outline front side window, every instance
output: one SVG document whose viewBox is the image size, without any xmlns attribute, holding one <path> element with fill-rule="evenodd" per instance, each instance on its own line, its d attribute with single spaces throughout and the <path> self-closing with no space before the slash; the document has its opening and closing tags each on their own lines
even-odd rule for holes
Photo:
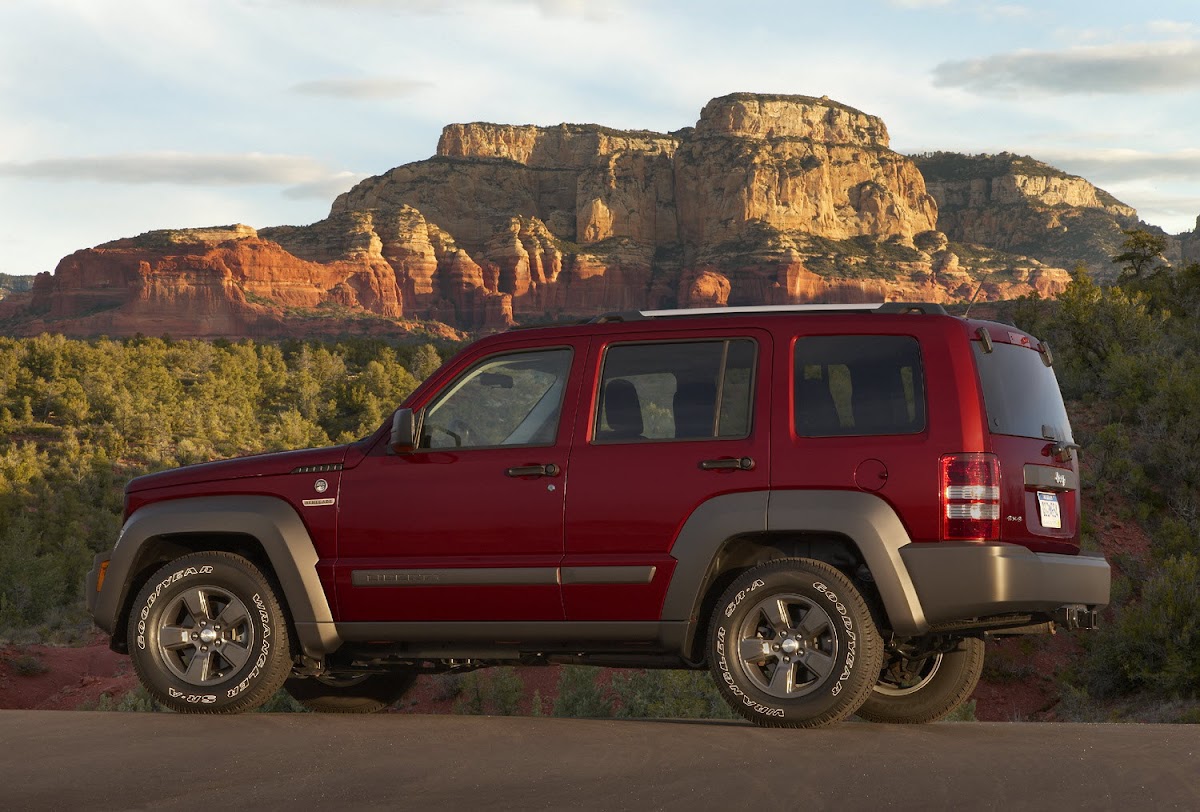
<svg viewBox="0 0 1200 812">
<path fill-rule="evenodd" d="M 505 354 L 486 359 L 459 378 L 425 410 L 421 428 L 420 448 L 466 448 L 552 445 L 557 435 L 562 402 L 571 365 L 572 350 L 565 348 L 542 351 Z"/>
<path fill-rule="evenodd" d="M 919 433 L 925 429 L 925 400 L 922 363 L 917 339 L 901 336 L 822 336 L 797 339 L 794 352 L 794 422 L 797 435 L 810 437 L 908 434 Z"/>
<path fill-rule="evenodd" d="M 610 347 L 605 355 L 594 435 L 595 443 L 657 440 L 686 440 L 745 437 L 749 432 L 756 344 L 748 339 L 620 345 Z"/>
</svg>

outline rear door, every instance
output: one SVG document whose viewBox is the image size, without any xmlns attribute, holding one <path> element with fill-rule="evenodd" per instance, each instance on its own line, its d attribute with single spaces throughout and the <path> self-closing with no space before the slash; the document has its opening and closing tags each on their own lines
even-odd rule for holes
<svg viewBox="0 0 1200 812">
<path fill-rule="evenodd" d="M 566 546 L 562 567 L 562 591 L 568 621 L 657 621 L 676 561 L 670 554 L 676 536 L 692 512 L 705 500 L 724 493 L 767 488 L 769 480 L 769 440 L 771 339 L 766 330 L 729 328 L 725 330 L 697 330 L 666 341 L 652 334 L 623 334 L 617 339 L 595 339 L 592 355 L 596 369 L 589 372 L 572 451 L 570 489 L 567 501 Z"/>
<path fill-rule="evenodd" d="M 989 324 L 987 343 L 977 334 L 971 343 L 985 401 L 991 448 L 1001 463 L 1001 540 L 1048 552 L 1074 552 L 1078 550 L 1080 502 L 1077 456 L 1067 446 L 1073 443 L 1071 428 L 1053 369 L 1047 362 L 1050 357 L 1037 340 L 1015 329 Z"/>
</svg>

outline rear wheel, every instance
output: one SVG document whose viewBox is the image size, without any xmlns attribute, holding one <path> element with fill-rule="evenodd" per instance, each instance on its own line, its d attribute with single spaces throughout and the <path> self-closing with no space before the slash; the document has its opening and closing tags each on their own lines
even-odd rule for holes
<svg viewBox="0 0 1200 812">
<path fill-rule="evenodd" d="M 841 572 L 826 563 L 810 559 L 792 558 L 767 562 L 741 574 L 720 598 L 710 623 L 709 661 L 720 692 L 737 712 L 756 724 L 771 727 L 818 727 L 838 722 L 855 712 L 870 693 L 878 676 L 883 646 L 867 605 L 851 581 Z"/>
<path fill-rule="evenodd" d="M 888 654 L 879 679 L 866 701 L 858 711 L 859 717 L 873 722 L 903 724 L 917 724 L 935 722 L 948 716 L 970 696 L 979 681 L 984 661 L 985 643 L 979 638 L 962 638 L 952 650 L 930 653 L 920 657 L 905 657 L 902 649 Z"/>
<path fill-rule="evenodd" d="M 284 686 L 285 690 L 304 707 L 315 712 L 336 713 L 374 713 L 390 707 L 406 693 L 416 680 L 416 673 L 398 671 L 385 673 L 342 675 L 325 675 L 314 677 L 295 677 L 288 679 Z"/>
</svg>

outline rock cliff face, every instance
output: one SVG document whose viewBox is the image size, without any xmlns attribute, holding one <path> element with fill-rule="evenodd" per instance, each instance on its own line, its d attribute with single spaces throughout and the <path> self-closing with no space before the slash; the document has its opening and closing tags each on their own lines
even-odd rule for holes
<svg viewBox="0 0 1200 812">
<path fill-rule="evenodd" d="M 0 324 L 10 331 L 54 330 L 76 334 L 150 332 L 177 335 L 272 335 L 355 330 L 395 331 L 401 319 L 430 320 L 469 330 L 501 328 L 512 323 L 645 307 L 886 300 L 951 301 L 970 297 L 983 278 L 982 298 L 1004 298 L 1031 292 L 1054 295 L 1068 283 L 1067 272 L 1034 260 L 976 247 L 966 250 L 938 231 L 938 206 L 915 162 L 892 151 L 883 121 L 826 98 L 737 94 L 709 101 L 695 126 L 667 134 L 568 124 L 550 127 L 455 123 L 444 128 L 435 156 L 365 180 L 335 200 L 328 217 L 314 225 L 254 229 L 242 226 L 151 233 L 77 252 L 63 259 L 54 275 L 40 275 L 32 292 L 0 302 Z M 1119 206 L 1065 182 L 1040 188 L 1032 176 L 986 195 L 1020 202 L 1033 194 L 1067 208 Z M 970 210 L 971 194 L 940 179 L 937 189 L 952 210 Z"/>
<path fill-rule="evenodd" d="M 939 207 L 939 227 L 952 241 L 983 245 L 996 250 L 1025 254 L 1052 265 L 1072 266 L 1082 260 L 1101 278 L 1114 278 L 1117 271 L 1110 258 L 1120 251 L 1125 229 L 1152 228 L 1139 221 L 1136 211 L 1089 182 L 1031 158 L 1010 153 L 971 156 L 942 152 L 913 157 Z"/>
<path fill-rule="evenodd" d="M 1196 222 L 1195 230 L 1178 235 L 1181 246 L 1181 262 L 1185 263 L 1200 262 L 1200 216 L 1198 216 Z"/>
</svg>

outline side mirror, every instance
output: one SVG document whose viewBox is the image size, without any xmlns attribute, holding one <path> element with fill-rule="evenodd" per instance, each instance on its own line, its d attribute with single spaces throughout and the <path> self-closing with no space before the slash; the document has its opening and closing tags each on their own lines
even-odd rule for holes
<svg viewBox="0 0 1200 812">
<path fill-rule="evenodd" d="M 390 453 L 397 454 L 409 453 L 416 449 L 416 422 L 413 410 L 406 408 L 401 408 L 396 411 L 393 416 L 388 449 Z"/>
</svg>

